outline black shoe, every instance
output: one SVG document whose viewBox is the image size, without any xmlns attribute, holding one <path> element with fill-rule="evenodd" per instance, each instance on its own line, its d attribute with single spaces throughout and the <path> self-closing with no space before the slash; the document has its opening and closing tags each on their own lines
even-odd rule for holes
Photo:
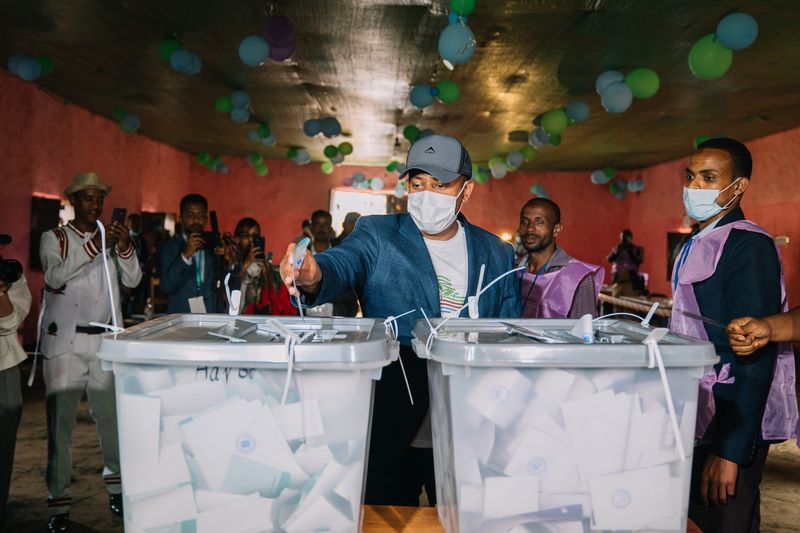
<svg viewBox="0 0 800 533">
<path fill-rule="evenodd" d="M 121 517 L 123 516 L 123 509 L 122 494 L 111 494 L 109 501 L 109 508 L 114 515 Z"/>
<path fill-rule="evenodd" d="M 61 533 L 70 531 L 70 526 L 69 515 L 67 512 L 62 514 L 54 515 L 49 517 L 47 529 L 48 533 Z"/>
</svg>

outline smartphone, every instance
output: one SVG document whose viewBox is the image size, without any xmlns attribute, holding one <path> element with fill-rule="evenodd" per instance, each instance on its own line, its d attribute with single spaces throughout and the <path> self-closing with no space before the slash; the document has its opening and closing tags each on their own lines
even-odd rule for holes
<svg viewBox="0 0 800 533">
<path fill-rule="evenodd" d="M 128 209 L 124 208 L 117 207 L 112 210 L 111 221 L 111 226 L 115 223 L 119 223 L 121 225 L 125 225 L 125 222 Z"/>
<path fill-rule="evenodd" d="M 256 255 L 256 259 L 265 259 L 264 251 L 265 243 L 265 239 L 262 235 L 257 235 L 252 237 L 252 246 L 260 248 L 261 251 Z"/>
<path fill-rule="evenodd" d="M 309 238 L 306 237 L 299 241 L 296 247 L 293 257 L 293 264 L 295 268 L 299 269 L 301 266 L 305 257 L 306 252 L 311 242 Z"/>
<path fill-rule="evenodd" d="M 216 211 L 212 210 L 209 214 L 210 221 L 211 231 L 217 234 L 220 234 L 219 229 L 217 215 Z"/>
</svg>

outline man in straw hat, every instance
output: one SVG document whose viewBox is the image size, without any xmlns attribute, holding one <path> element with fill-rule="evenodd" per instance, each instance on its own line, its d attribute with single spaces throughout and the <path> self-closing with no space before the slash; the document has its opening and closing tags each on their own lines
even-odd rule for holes
<svg viewBox="0 0 800 533">
<path fill-rule="evenodd" d="M 122 324 L 118 279 L 127 287 L 136 287 L 142 278 L 142 273 L 126 227 L 118 223 L 106 227 L 105 244 L 108 254 L 115 254 L 117 260 L 103 259 L 101 237 L 97 223 L 102 214 L 105 197 L 112 190 L 93 172 L 77 174 L 64 192 L 74 208 L 75 216 L 68 224 L 45 232 L 41 237 L 40 253 L 46 282 L 41 336 L 41 351 L 44 357 L 43 372 L 45 382 L 48 435 L 48 456 L 46 478 L 48 491 L 49 531 L 68 531 L 71 500 L 69 487 L 72 470 L 71 443 L 79 402 L 86 391 L 91 416 L 97 424 L 104 466 L 103 475 L 110 498 L 110 508 L 113 513 L 122 516 L 119 454 L 113 373 L 103 370 L 97 355 L 101 335 L 107 329 L 93 324 L 110 324 L 114 313 L 117 323 Z M 110 271 L 110 287 L 106 276 L 105 263 Z M 109 299 L 109 290 L 114 300 L 114 310 Z"/>
</svg>

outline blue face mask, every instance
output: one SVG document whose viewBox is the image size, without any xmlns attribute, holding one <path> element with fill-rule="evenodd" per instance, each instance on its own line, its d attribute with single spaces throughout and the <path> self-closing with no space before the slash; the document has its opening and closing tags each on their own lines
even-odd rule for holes
<svg viewBox="0 0 800 533">
<path fill-rule="evenodd" d="M 718 205 L 716 202 L 722 192 L 733 186 L 737 182 L 742 178 L 737 178 L 733 183 L 721 190 L 707 189 L 697 189 L 684 187 L 683 192 L 683 200 L 687 215 L 691 218 L 700 222 L 705 221 L 715 216 L 732 205 L 738 195 L 735 195 L 728 203 L 723 206 Z"/>
</svg>

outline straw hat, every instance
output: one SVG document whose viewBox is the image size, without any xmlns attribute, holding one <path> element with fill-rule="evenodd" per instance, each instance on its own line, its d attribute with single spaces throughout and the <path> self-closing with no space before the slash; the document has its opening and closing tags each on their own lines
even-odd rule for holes
<svg viewBox="0 0 800 533">
<path fill-rule="evenodd" d="M 68 197 L 83 190 L 92 189 L 98 189 L 107 194 L 111 191 L 111 187 L 103 184 L 98 174 L 91 172 L 77 174 L 73 177 L 72 182 L 64 191 L 66 197 Z"/>
</svg>

